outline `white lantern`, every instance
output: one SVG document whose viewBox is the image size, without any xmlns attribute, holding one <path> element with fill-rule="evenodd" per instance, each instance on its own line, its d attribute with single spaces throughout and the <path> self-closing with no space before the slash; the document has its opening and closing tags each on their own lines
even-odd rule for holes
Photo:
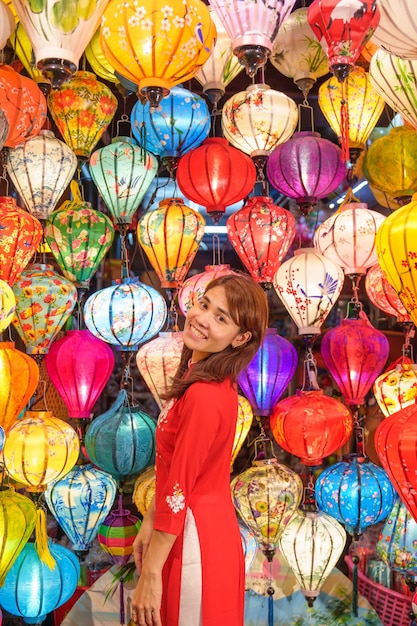
<svg viewBox="0 0 417 626">
<path fill-rule="evenodd" d="M 416 34 L 417 30 L 417 15 L 415 9 L 415 0 L 378 0 L 378 5 L 380 13 L 380 21 L 371 40 L 378 47 L 406 59 L 417 59 L 417 54 Z"/>
<path fill-rule="evenodd" d="M 376 400 L 385 418 L 399 411 L 416 402 L 417 396 L 417 365 L 409 362 L 399 363 L 393 368 L 383 373 L 375 380 L 373 389 Z"/>
<path fill-rule="evenodd" d="M 13 32 L 16 25 L 14 17 L 10 9 L 4 2 L 0 2 L 0 49 L 2 51 L 6 44 L 9 37 Z"/>
</svg>

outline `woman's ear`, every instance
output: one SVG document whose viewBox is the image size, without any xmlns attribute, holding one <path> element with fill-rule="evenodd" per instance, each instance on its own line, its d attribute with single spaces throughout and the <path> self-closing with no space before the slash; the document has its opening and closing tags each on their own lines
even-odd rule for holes
<svg viewBox="0 0 417 626">
<path fill-rule="evenodd" d="M 250 331 L 246 331 L 243 333 L 239 333 L 237 337 L 233 340 L 232 344 L 232 348 L 236 348 L 241 346 L 249 342 L 252 337 L 252 333 Z"/>
</svg>

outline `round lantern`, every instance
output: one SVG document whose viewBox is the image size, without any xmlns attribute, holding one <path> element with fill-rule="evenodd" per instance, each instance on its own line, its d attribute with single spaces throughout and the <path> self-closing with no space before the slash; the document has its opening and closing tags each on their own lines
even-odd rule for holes
<svg viewBox="0 0 417 626">
<path fill-rule="evenodd" d="M 273 283 L 275 290 L 297 327 L 299 334 L 306 335 L 320 334 L 322 325 L 336 302 L 343 288 L 344 278 L 342 269 L 332 261 L 321 254 L 313 248 L 300 248 L 294 252 L 294 257 L 286 261 L 279 267 L 275 275 Z"/>
<path fill-rule="evenodd" d="M 3 64 L 0 68 L 0 107 L 3 111 L 7 119 L 9 131 L 4 146 L 11 148 L 15 147 L 22 142 L 34 137 L 38 134 L 45 122 L 47 114 L 47 107 L 45 98 L 39 87 L 33 80 L 18 73 L 11 67 Z"/>
<path fill-rule="evenodd" d="M 114 479 L 108 474 L 88 464 L 81 466 L 77 466 L 71 470 L 62 478 L 49 484 L 45 493 L 45 498 L 51 512 L 69 539 L 73 548 L 77 554 L 82 554 L 89 550 L 93 541 L 96 537 L 100 526 L 109 513 L 113 504 L 116 495 L 117 485 Z"/>
<path fill-rule="evenodd" d="M 417 195 L 414 194 L 412 202 L 398 209 L 384 220 L 376 235 L 376 250 L 378 262 L 388 281 L 398 295 L 402 303 L 413 322 L 417 324 L 417 291 L 415 286 L 417 273 L 415 260 L 416 252 L 417 216 Z"/>
<path fill-rule="evenodd" d="M 10 477 L 26 486 L 30 491 L 43 491 L 48 483 L 65 475 L 77 462 L 80 449 L 80 444 L 78 436 L 74 428 L 62 420 L 53 416 L 52 411 L 26 411 L 23 417 L 14 424 L 9 430 L 3 453 L 5 467 Z"/>
<path fill-rule="evenodd" d="M 238 397 L 238 418 L 237 418 L 235 435 L 232 449 L 231 462 L 231 469 L 249 432 L 253 421 L 253 411 L 250 402 L 243 396 L 239 394 Z"/>
<path fill-rule="evenodd" d="M 223 135 L 231 145 L 252 157 L 268 156 L 275 147 L 289 139 L 293 133 L 298 123 L 298 109 L 296 103 L 284 93 L 277 91 L 265 84 L 255 84 L 249 86 L 246 90 L 236 93 L 223 104 L 222 111 L 222 127 Z"/>
<path fill-rule="evenodd" d="M 375 247 L 376 234 L 385 218 L 383 214 L 369 209 L 366 203 L 353 202 L 343 205 L 336 213 L 325 220 L 315 231 L 313 241 L 314 245 L 321 254 L 343 268 L 346 275 L 365 274 L 367 269 L 377 262 L 377 255 Z"/>
<path fill-rule="evenodd" d="M 119 88 L 120 84 L 114 69 L 107 60 L 100 45 L 100 32 L 101 28 L 99 27 L 95 32 L 85 49 L 85 56 L 95 75 L 109 82 L 116 84 L 116 87 Z"/>
<path fill-rule="evenodd" d="M 417 27 L 417 20 L 413 9 L 414 7 L 413 0 L 379 0 L 378 4 L 380 12 L 380 21 L 375 33 L 372 37 L 372 41 L 376 46 L 405 59 L 417 59 L 417 48 L 414 37 Z"/>
<path fill-rule="evenodd" d="M 139 7 L 132 1 L 111 0 L 107 6 L 103 16 L 101 30 L 101 45 L 105 56 L 109 62 L 120 74 L 139 86 L 140 92 L 156 107 L 173 86 L 186 81 L 192 77 L 210 56 L 216 37 L 216 30 L 207 6 L 199 0 L 188 0 L 184 3 L 173 0 L 167 2 L 159 0 L 145 0 Z"/>
<path fill-rule="evenodd" d="M 21 551 L 29 539 L 35 528 L 37 516 L 36 507 L 32 500 L 25 496 L 11 489 L 4 489 L 3 486 L 0 490 L 0 588 L 4 583 L 5 576 L 12 566 Z"/>
<path fill-rule="evenodd" d="M 245 198 L 254 187 L 256 180 L 256 168 L 249 156 L 230 146 L 225 138 L 215 137 L 209 137 L 199 147 L 189 152 L 180 159 L 177 170 L 177 178 L 178 186 L 187 198 L 205 207 L 208 213 L 218 217 L 225 212 L 225 208 Z"/>
<path fill-rule="evenodd" d="M 387 474 L 383 469 L 366 458 L 352 454 L 348 456 L 342 461 L 330 466 L 321 473 L 316 482 L 315 492 L 318 508 L 333 517 L 345 526 L 349 533 L 355 536 L 359 535 L 369 526 L 384 520 L 392 508 L 395 495 L 391 482 Z"/>
<path fill-rule="evenodd" d="M 0 424 L 7 432 L 17 419 L 21 412 L 26 406 L 37 388 L 39 380 L 39 369 L 35 359 L 15 348 L 14 342 L 0 342 L 0 376 L 2 383 L 0 387 Z"/>
<path fill-rule="evenodd" d="M 289 341 L 279 335 L 276 328 L 268 328 L 260 347 L 248 366 L 239 373 L 238 382 L 245 396 L 249 401 L 255 414 L 259 416 L 269 416 L 274 406 L 284 392 L 293 376 L 297 365 L 297 351 Z"/>
<path fill-rule="evenodd" d="M 134 515 L 127 509 L 123 509 L 122 502 L 122 495 L 119 496 L 118 508 L 110 512 L 99 528 L 97 538 L 100 545 L 111 557 L 114 563 L 119 564 L 123 564 L 128 562 L 133 552 L 133 543 L 140 528 L 141 522 L 138 517 Z"/>
<path fill-rule="evenodd" d="M 9 151 L 7 159 L 7 171 L 19 194 L 22 198 L 28 211 L 35 217 L 43 220 L 48 218 L 49 214 L 53 211 L 77 169 L 77 159 L 73 151 L 63 142 L 57 139 L 52 131 L 42 130 L 38 136 L 27 141 L 14 149 Z"/>
<path fill-rule="evenodd" d="M 378 262 L 367 271 L 365 279 L 365 290 L 371 302 L 378 308 L 388 314 L 395 317 L 399 323 L 409 323 L 411 319 L 395 291 L 388 281 Z"/>
<path fill-rule="evenodd" d="M 7 43 L 8 38 L 13 32 L 16 26 L 15 20 L 13 15 L 11 11 L 7 5 L 2 1 L 0 8 L 0 50 L 3 50 Z"/>
<path fill-rule="evenodd" d="M 133 502 L 143 517 L 146 513 L 150 504 L 155 495 L 155 470 L 152 465 L 139 475 L 135 482 L 133 492 Z"/>
<path fill-rule="evenodd" d="M 317 204 L 318 200 L 324 198 L 336 189 L 342 182 L 346 176 L 346 165 L 343 161 L 341 149 L 330 141 L 320 137 L 319 133 L 307 131 L 294 133 L 292 138 L 274 149 L 269 156 L 266 173 L 269 181 L 277 190 L 289 197 L 294 198 L 301 207 Z"/>
<path fill-rule="evenodd" d="M 167 307 L 164 299 L 157 290 L 140 282 L 136 279 L 125 279 L 120 283 L 95 292 L 88 298 L 84 306 L 84 316 L 86 327 L 95 336 L 123 350 L 131 350 L 155 336 L 161 329 L 165 321 L 167 313 Z"/>
<path fill-rule="evenodd" d="M 48 97 L 48 107 L 52 117 L 65 142 L 79 158 L 88 158 L 110 123 L 117 109 L 118 101 L 108 86 L 98 81 L 96 77 L 92 72 L 78 71 L 71 79 L 58 88 L 51 91 Z"/>
<path fill-rule="evenodd" d="M 77 292 L 75 287 L 71 282 L 54 271 L 51 265 L 37 264 L 29 265 L 22 273 L 13 288 L 17 303 L 15 316 L 12 323 L 25 344 L 27 353 L 36 354 L 47 354 L 50 345 L 70 315 L 77 300 Z"/>
<path fill-rule="evenodd" d="M 4 280 L 12 287 L 34 254 L 42 238 L 42 226 L 40 222 L 26 211 L 18 207 L 14 198 L 10 196 L 0 197 L 0 219 L 2 228 L 0 242 L 0 279 Z"/>
<path fill-rule="evenodd" d="M 120 224 L 130 224 L 149 186 L 156 175 L 158 163 L 156 158 L 144 149 L 139 147 L 128 137 L 115 137 L 111 144 L 99 149 L 92 153 L 89 162 L 89 170 L 92 178 L 115 223 Z"/>
<path fill-rule="evenodd" d="M 114 352 L 108 344 L 98 339 L 87 330 L 70 330 L 64 336 L 54 342 L 45 358 L 45 364 L 49 377 L 61 396 L 68 410 L 68 417 L 73 418 L 89 418 L 93 408 L 105 387 L 114 368 Z"/>
<path fill-rule="evenodd" d="M 270 428 L 275 440 L 283 449 L 300 458 L 302 463 L 309 466 L 321 465 L 324 458 L 329 456 L 341 448 L 348 440 L 352 432 L 353 424 L 351 413 L 341 402 L 324 394 L 322 390 L 301 391 L 294 395 L 287 398 L 275 404 L 270 420 Z"/>
<path fill-rule="evenodd" d="M 160 409 L 162 409 L 163 403 L 161 396 L 166 393 L 178 368 L 180 362 L 181 352 L 183 347 L 182 332 L 174 332 L 160 332 L 157 338 L 152 339 L 139 348 L 136 357 L 137 366 L 139 371 Z"/>
<path fill-rule="evenodd" d="M 0 589 L 0 605 L 12 614 L 23 618 L 24 622 L 31 624 L 42 624 L 47 616 L 70 599 L 76 589 L 80 573 L 80 565 L 77 558 L 70 550 L 56 543 L 50 542 L 48 547 L 56 565 L 52 569 L 40 560 L 35 543 L 29 541 L 20 553 L 5 579 L 4 585 Z"/>
<path fill-rule="evenodd" d="M 186 316 L 189 309 L 196 304 L 197 301 L 200 300 L 204 293 L 207 285 L 214 279 L 224 275 L 234 273 L 229 264 L 213 265 L 206 265 L 204 272 L 192 275 L 184 281 L 179 290 L 178 295 L 178 302 L 183 315 Z"/>
<path fill-rule="evenodd" d="M 16 299 L 12 289 L 6 281 L 0 279 L 0 333 L 4 331 L 12 322 L 16 307 Z"/>
<path fill-rule="evenodd" d="M 9 133 L 9 124 L 6 116 L 2 109 L 0 109 L 0 149 L 2 149 Z"/>
<path fill-rule="evenodd" d="M 364 404 L 366 395 L 371 388 L 375 380 L 384 367 L 389 354 L 389 341 L 382 332 L 374 328 L 364 314 L 358 319 L 352 319 L 346 318 L 342 320 L 341 324 L 325 333 L 322 339 L 320 348 L 325 365 L 336 382 L 346 403 L 350 405 L 359 405 Z"/>
<path fill-rule="evenodd" d="M 417 576 L 417 523 L 413 518 L 400 498 L 398 496 L 393 507 L 384 524 L 378 541 L 376 545 L 377 552 L 381 559 L 389 566 L 390 570 L 398 572 L 404 576 L 411 577 Z"/>
<path fill-rule="evenodd" d="M 401 362 L 383 373 L 375 381 L 373 390 L 376 399 L 381 410 L 385 417 L 387 417 L 414 403 L 417 398 L 417 365 L 404 357 Z"/>
</svg>

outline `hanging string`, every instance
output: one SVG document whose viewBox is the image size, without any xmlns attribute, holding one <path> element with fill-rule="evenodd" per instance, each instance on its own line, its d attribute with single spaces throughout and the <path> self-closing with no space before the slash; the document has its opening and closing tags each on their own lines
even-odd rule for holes
<svg viewBox="0 0 417 626">
<path fill-rule="evenodd" d="M 221 245 L 220 238 L 218 234 L 219 233 L 213 233 L 212 240 L 212 265 L 220 265 L 221 263 Z"/>
<path fill-rule="evenodd" d="M 320 388 L 318 384 L 317 371 L 317 365 L 312 351 L 312 347 L 315 339 L 315 336 L 307 335 L 303 338 L 305 339 L 306 349 L 304 360 L 303 369 L 303 381 L 301 391 L 315 390 L 319 390 Z"/>
<path fill-rule="evenodd" d="M 121 254 L 121 279 L 123 280 L 129 278 L 130 274 L 129 265 L 129 261 L 127 243 L 128 224 L 120 224 L 119 228 L 120 232 Z"/>
<path fill-rule="evenodd" d="M 415 335 L 415 326 L 411 321 L 403 323 L 405 337 L 403 346 L 402 347 L 402 362 L 404 363 L 407 358 L 414 362 L 413 350 L 413 346 L 411 342 Z"/>
<path fill-rule="evenodd" d="M 363 309 L 362 304 L 359 299 L 359 285 L 361 278 L 361 274 L 351 274 L 353 296 L 347 303 L 347 308 L 346 319 L 358 319 L 361 315 Z"/>
<path fill-rule="evenodd" d="M 306 97 L 304 97 L 304 99 L 302 103 L 298 105 L 298 110 L 299 114 L 298 121 L 298 131 L 299 133 L 302 129 L 302 115 L 304 109 L 310 116 L 310 123 L 311 131 L 314 132 L 315 128 L 314 115 L 314 111 L 310 104 L 309 103 Z"/>
<path fill-rule="evenodd" d="M 353 421 L 354 443 L 354 452 L 362 457 L 366 456 L 365 449 L 365 442 L 363 422 L 363 417 L 360 413 L 360 406 L 353 406 Z"/>
</svg>

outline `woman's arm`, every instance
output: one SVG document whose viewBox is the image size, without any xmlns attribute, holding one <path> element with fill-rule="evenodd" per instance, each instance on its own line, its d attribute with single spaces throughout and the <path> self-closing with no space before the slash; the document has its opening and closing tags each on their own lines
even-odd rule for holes
<svg viewBox="0 0 417 626">
<path fill-rule="evenodd" d="M 133 555 L 138 574 L 141 575 L 143 561 L 146 555 L 152 535 L 155 512 L 155 495 L 151 501 L 142 522 L 141 526 L 133 544 Z"/>
</svg>

